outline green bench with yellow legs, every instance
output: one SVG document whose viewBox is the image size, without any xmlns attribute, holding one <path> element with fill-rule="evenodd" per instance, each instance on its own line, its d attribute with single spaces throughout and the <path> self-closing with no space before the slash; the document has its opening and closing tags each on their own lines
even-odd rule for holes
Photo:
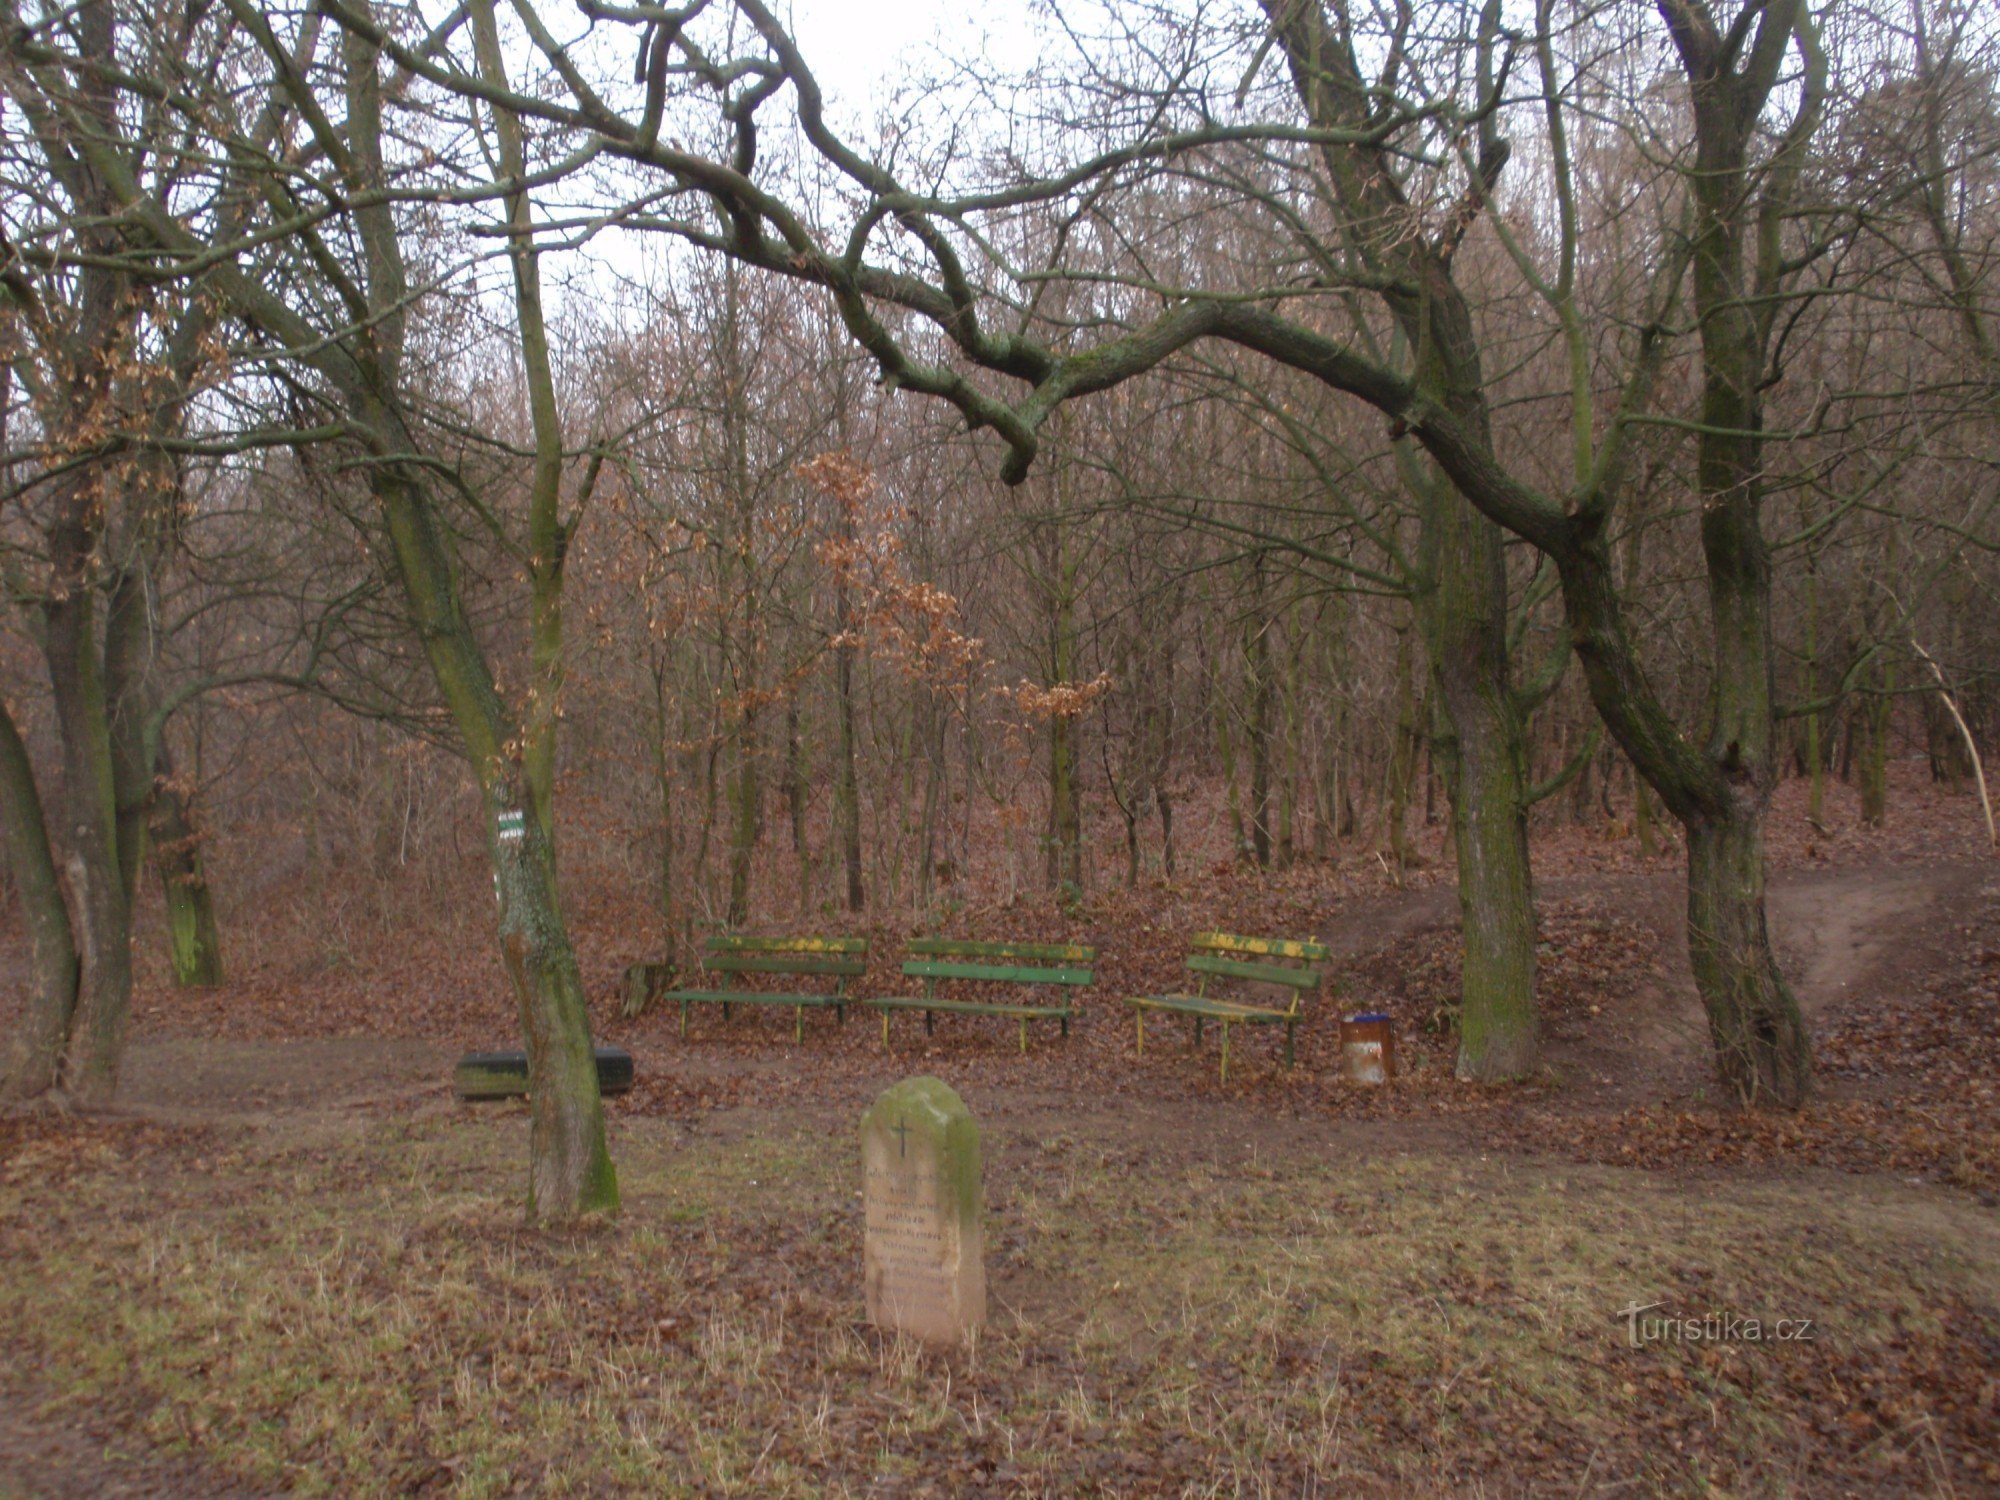
<svg viewBox="0 0 2000 1500">
<path fill-rule="evenodd" d="M 901 972 L 906 979 L 922 979 L 922 995 L 871 997 L 862 1002 L 881 1011 L 884 1047 L 889 1043 L 891 1014 L 897 1010 L 923 1010 L 927 1035 L 933 1030 L 935 1013 L 1002 1016 L 1019 1020 L 1021 1052 L 1026 1052 L 1028 1021 L 1035 1019 L 1056 1019 L 1065 1037 L 1075 1011 L 1073 991 L 1093 983 L 1094 949 L 1082 945 L 974 942 L 943 938 L 914 939 Z M 962 983 L 987 983 L 1048 988 L 1048 998 L 1013 1000 L 968 1000 L 939 995 L 939 985 Z"/>
<path fill-rule="evenodd" d="M 842 1022 L 850 998 L 846 993 L 847 980 L 865 974 L 868 943 L 866 938 L 716 936 L 705 941 L 704 972 L 719 976 L 718 988 L 663 990 L 657 998 L 680 1005 L 680 1034 L 685 1037 L 691 1005 L 720 1004 L 726 1021 L 731 1005 L 781 1005 L 795 1008 L 795 1041 L 803 1041 L 803 1014 L 807 1008 L 832 1008 Z M 737 975 L 800 976 L 832 980 L 831 989 L 770 991 L 736 988 Z"/>
<path fill-rule="evenodd" d="M 1317 942 L 1198 933 L 1191 941 L 1185 967 L 1197 977 L 1194 992 L 1126 998 L 1134 1008 L 1137 1031 L 1137 1054 L 1142 1056 L 1147 1012 L 1186 1014 L 1194 1019 L 1196 1044 L 1201 1041 L 1205 1022 L 1218 1021 L 1223 1031 L 1220 1076 L 1226 1081 L 1232 1027 L 1239 1025 L 1282 1024 L 1285 1028 L 1285 1065 L 1293 1066 L 1295 1033 L 1307 996 L 1316 995 L 1323 981 L 1328 949 Z M 1248 986 L 1271 986 L 1290 993 L 1266 1002 L 1237 997 Z M 1220 985 L 1230 992 L 1212 993 Z"/>
</svg>

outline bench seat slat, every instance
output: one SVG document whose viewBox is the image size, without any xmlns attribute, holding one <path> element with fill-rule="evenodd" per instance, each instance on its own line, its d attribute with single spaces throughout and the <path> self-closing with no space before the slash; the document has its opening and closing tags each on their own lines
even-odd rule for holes
<svg viewBox="0 0 2000 1500">
<path fill-rule="evenodd" d="M 1093 972 L 1088 969 L 1022 967 L 974 963 L 957 963 L 924 959 L 905 962 L 901 969 L 905 977 L 1081 986 L 1093 983 Z"/>
<path fill-rule="evenodd" d="M 1250 1024 L 1285 1021 L 1298 1019 L 1298 1011 L 1254 1006 L 1212 997 L 1176 994 L 1155 996 L 1127 997 L 1127 1003 L 1137 1008 L 1169 1011 Z"/>
<path fill-rule="evenodd" d="M 861 1004 L 880 1009 L 914 1010 L 1036 1018 L 1058 1018 L 1077 1015 L 1076 1011 L 1066 1006 L 975 1002 L 916 996 L 869 997 Z"/>
<path fill-rule="evenodd" d="M 1323 973 L 1316 967 L 1296 969 L 1274 964 L 1249 962 L 1197 954 L 1186 959 L 1186 966 L 1190 971 L 1251 982 L 1280 985 L 1299 990 L 1313 990 L 1319 986 Z"/>
<path fill-rule="evenodd" d="M 839 1006 L 853 1003 L 850 997 L 819 994 L 776 993 L 745 990 L 673 990 L 662 992 L 661 1000 L 673 1002 L 744 1004 L 772 1004 L 814 1007 Z"/>
</svg>

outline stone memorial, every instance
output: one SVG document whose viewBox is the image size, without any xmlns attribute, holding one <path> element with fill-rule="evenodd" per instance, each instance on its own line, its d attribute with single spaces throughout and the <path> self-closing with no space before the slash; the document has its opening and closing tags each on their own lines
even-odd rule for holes
<svg viewBox="0 0 2000 1500">
<path fill-rule="evenodd" d="M 864 1276 L 867 1318 L 877 1326 L 899 1330 L 931 1343 L 958 1344 L 984 1323 L 986 1311 L 979 1134 L 960 1096 L 938 1078 L 906 1079 L 883 1092 L 862 1119 L 861 1136 L 864 1185 Z"/>
</svg>

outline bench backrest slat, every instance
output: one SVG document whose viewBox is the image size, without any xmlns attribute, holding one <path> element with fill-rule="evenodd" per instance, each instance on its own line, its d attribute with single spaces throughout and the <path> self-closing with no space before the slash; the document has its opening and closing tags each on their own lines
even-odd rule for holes
<svg viewBox="0 0 2000 1500">
<path fill-rule="evenodd" d="M 958 980 L 1081 986 L 1092 984 L 1094 976 L 1090 969 L 1002 965 L 979 963 L 959 963 L 928 959 L 917 959 L 904 962 L 902 969 L 904 976 L 940 980 L 951 979 Z"/>
<path fill-rule="evenodd" d="M 1186 960 L 1186 967 L 1193 972 L 1250 982 L 1286 986 L 1302 991 L 1315 991 L 1321 982 L 1322 972 L 1317 966 L 1294 968 L 1264 963 L 1246 962 L 1197 953 Z"/>
<path fill-rule="evenodd" d="M 710 953 L 704 966 L 711 971 L 724 972 L 844 976 L 860 976 L 867 970 L 865 958 L 801 953 Z"/>
<path fill-rule="evenodd" d="M 1194 934 L 1189 946 L 1196 950 L 1222 954 L 1237 954 L 1252 957 L 1304 960 L 1314 962 L 1324 961 L 1329 955 L 1329 949 L 1319 942 L 1245 937 L 1220 933 L 1206 932 Z"/>
<path fill-rule="evenodd" d="M 786 953 L 831 955 L 838 954 L 863 955 L 867 953 L 869 940 L 864 937 L 835 938 L 831 937 L 776 937 L 733 935 L 721 935 L 708 938 L 705 945 L 708 953 Z"/>
<path fill-rule="evenodd" d="M 1016 959 L 1054 963 L 1067 966 L 1092 964 L 1095 956 L 1094 948 L 1079 944 L 1054 944 L 974 941 L 934 937 L 913 939 L 908 946 L 910 954 L 936 958 L 965 959 Z"/>
</svg>

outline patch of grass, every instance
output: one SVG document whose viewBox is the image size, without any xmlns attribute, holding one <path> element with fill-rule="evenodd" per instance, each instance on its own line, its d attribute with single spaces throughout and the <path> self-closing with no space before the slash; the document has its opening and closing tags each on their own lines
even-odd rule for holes
<svg viewBox="0 0 2000 1500">
<path fill-rule="evenodd" d="M 1066 1139 L 1044 1149 L 995 1140 L 988 1172 L 993 1323 L 971 1349 L 940 1355 L 860 1323 L 860 1218 L 852 1140 L 802 1119 L 750 1140 L 681 1139 L 660 1121 L 624 1121 L 616 1147 L 627 1208 L 619 1226 L 570 1236 L 528 1232 L 517 1220 L 521 1119 L 508 1111 L 377 1117 L 350 1142 L 273 1150 L 250 1136 L 90 1151 L 67 1174 L 0 1172 L 0 1318 L 43 1399 L 115 1414 L 144 1439 L 255 1486 L 315 1494 L 391 1494 L 437 1485 L 459 1493 L 940 1493 L 1271 1494 L 1713 1486 L 1737 1493 L 1998 1483 L 2000 1230 L 1959 1198 L 1866 1179 L 1689 1183 L 1608 1168 L 1429 1157 L 1171 1165 Z M 1815 1318 L 1816 1342 L 1627 1345 L 1619 1308 L 1653 1301 L 1671 1312 Z"/>
</svg>

